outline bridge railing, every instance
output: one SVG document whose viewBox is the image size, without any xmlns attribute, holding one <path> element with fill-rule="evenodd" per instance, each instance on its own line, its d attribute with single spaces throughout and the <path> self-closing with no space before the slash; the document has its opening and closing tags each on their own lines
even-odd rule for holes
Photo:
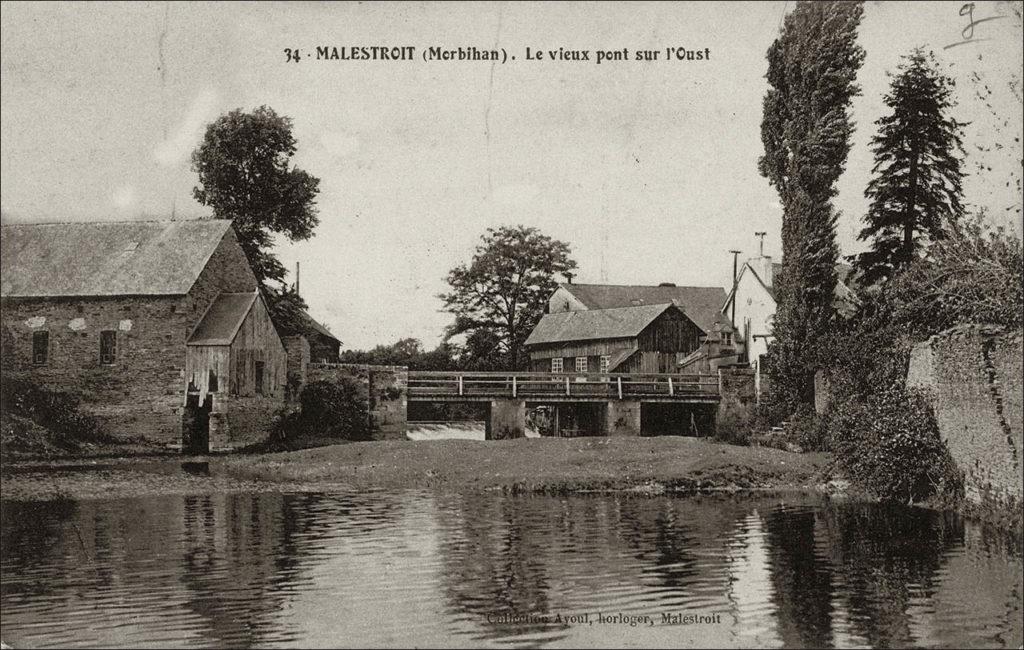
<svg viewBox="0 0 1024 650">
<path fill-rule="evenodd" d="M 408 389 L 410 396 L 465 397 L 501 397 L 542 399 L 546 397 L 564 399 L 572 397 L 626 399 L 642 397 L 659 397 L 676 398 L 716 396 L 720 393 L 717 375 L 669 374 L 566 373 L 409 371 Z"/>
</svg>

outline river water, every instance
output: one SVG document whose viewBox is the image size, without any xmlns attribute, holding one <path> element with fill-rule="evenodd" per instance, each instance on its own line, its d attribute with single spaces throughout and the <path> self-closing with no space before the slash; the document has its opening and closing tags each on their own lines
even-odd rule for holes
<svg viewBox="0 0 1024 650">
<path fill-rule="evenodd" d="M 575 496 L 538 497 L 479 494 L 218 491 L 202 494 L 2 502 L 0 536 L 0 638 L 15 648 L 53 646 L 146 647 L 530 646 L 553 647 L 830 647 L 869 646 L 1019 647 L 1022 642 L 1022 558 L 1017 544 L 985 526 L 931 511 L 804 498 Z"/>
</svg>

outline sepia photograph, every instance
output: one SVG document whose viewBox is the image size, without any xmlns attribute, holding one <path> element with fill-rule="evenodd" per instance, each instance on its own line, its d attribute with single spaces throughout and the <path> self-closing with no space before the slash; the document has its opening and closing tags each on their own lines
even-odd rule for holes
<svg viewBox="0 0 1024 650">
<path fill-rule="evenodd" d="M 0 1 L 0 649 L 54 648 L 1024 648 L 1024 1 L 809 0 L 666 2 Z"/>
</svg>

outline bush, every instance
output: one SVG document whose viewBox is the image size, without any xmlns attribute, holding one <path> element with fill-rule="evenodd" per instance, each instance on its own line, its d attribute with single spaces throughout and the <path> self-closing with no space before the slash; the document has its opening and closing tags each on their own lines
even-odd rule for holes
<svg viewBox="0 0 1024 650">
<path fill-rule="evenodd" d="M 803 451 L 829 451 L 828 418 L 818 415 L 812 406 L 804 404 L 799 406 L 791 418 L 787 423 L 784 429 L 787 441 L 797 446 Z"/>
<path fill-rule="evenodd" d="M 349 440 L 365 440 L 370 438 L 369 411 L 369 403 L 366 389 L 357 379 L 345 378 L 339 381 L 318 381 L 307 384 L 302 390 L 300 396 L 301 414 L 293 417 L 298 419 L 285 425 L 298 423 L 304 433 L 333 436 Z"/>
<path fill-rule="evenodd" d="M 84 442 L 108 442 L 112 439 L 103 432 L 101 425 L 97 419 L 80 411 L 80 401 L 78 397 L 69 393 L 47 390 L 23 379 L 5 373 L 0 386 L 0 402 L 4 411 L 27 419 L 44 428 L 65 436 Z"/>
<path fill-rule="evenodd" d="M 899 384 L 893 384 L 876 392 L 863 400 L 852 398 L 837 404 L 831 416 L 828 430 L 831 445 L 840 468 L 851 481 L 885 501 L 916 502 L 934 495 L 943 495 L 958 489 L 955 470 L 939 434 L 931 407 L 921 395 L 908 391 Z"/>
<path fill-rule="evenodd" d="M 749 445 L 752 432 L 755 425 L 754 409 L 749 406 L 734 404 L 727 408 L 723 407 L 716 424 L 715 439 L 724 443 L 743 446 Z"/>
</svg>

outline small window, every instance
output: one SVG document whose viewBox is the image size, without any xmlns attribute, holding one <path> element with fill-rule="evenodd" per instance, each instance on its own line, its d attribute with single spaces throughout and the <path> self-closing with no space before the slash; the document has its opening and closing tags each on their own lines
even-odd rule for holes
<svg viewBox="0 0 1024 650">
<path fill-rule="evenodd" d="M 255 392 L 259 395 L 264 395 L 264 362 L 258 360 L 254 362 L 254 372 Z"/>
<path fill-rule="evenodd" d="M 33 331 L 33 364 L 38 365 L 46 364 L 48 360 L 48 349 L 49 335 L 48 331 Z"/>
<path fill-rule="evenodd" d="M 610 356 L 605 355 L 600 357 L 600 361 L 599 370 L 600 373 L 608 373 L 610 368 Z"/>
<path fill-rule="evenodd" d="M 116 339 L 116 331 L 110 330 L 100 331 L 100 363 L 108 365 L 115 363 L 117 349 Z"/>
<path fill-rule="evenodd" d="M 176 312 L 176 305 L 172 304 L 171 306 L 170 304 L 170 310 L 169 310 L 171 314 L 175 314 Z"/>
<path fill-rule="evenodd" d="M 76 311 L 79 315 L 80 314 L 84 313 L 84 305 L 80 304 L 76 306 Z"/>
<path fill-rule="evenodd" d="M 584 373 L 588 372 L 588 357 L 575 357 L 575 368 L 576 372 Z"/>
<path fill-rule="evenodd" d="M 563 359 L 560 357 L 556 358 L 551 358 L 551 373 L 559 373 L 563 372 Z"/>
<path fill-rule="evenodd" d="M 213 393 L 218 392 L 219 388 L 218 376 L 215 370 L 211 369 L 209 370 L 208 385 L 208 392 Z"/>
</svg>

